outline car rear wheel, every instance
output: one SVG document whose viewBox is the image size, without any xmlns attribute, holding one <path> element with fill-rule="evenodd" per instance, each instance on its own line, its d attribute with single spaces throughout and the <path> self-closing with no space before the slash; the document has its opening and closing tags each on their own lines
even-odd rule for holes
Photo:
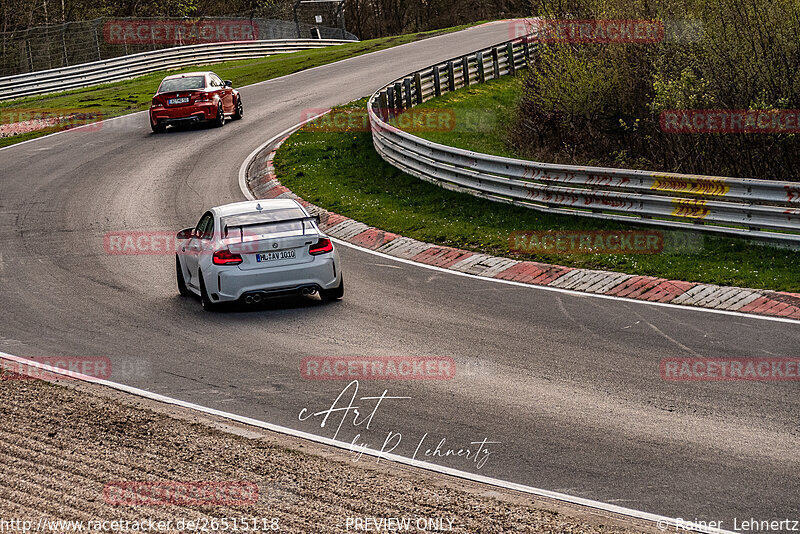
<svg viewBox="0 0 800 534">
<path fill-rule="evenodd" d="M 240 95 L 237 99 L 234 114 L 232 115 L 232 119 L 237 120 L 241 119 L 243 116 L 243 107 L 241 97 Z"/>
<path fill-rule="evenodd" d="M 151 128 L 154 133 L 162 133 L 165 131 L 166 127 L 163 123 L 156 122 L 156 123 L 151 122 Z"/>
<path fill-rule="evenodd" d="M 342 276 L 340 283 L 338 287 L 332 289 L 324 290 L 320 291 L 320 296 L 323 302 L 328 302 L 334 300 L 339 300 L 343 298 L 344 290 L 344 282 Z"/>
<path fill-rule="evenodd" d="M 179 292 L 181 296 L 189 296 L 192 294 L 186 285 L 180 261 L 176 254 L 176 270 L 177 284 Z"/>
<path fill-rule="evenodd" d="M 203 276 L 201 272 L 199 272 L 200 287 L 201 295 L 201 303 L 204 310 L 209 312 L 218 310 L 218 304 L 212 302 L 208 294 L 204 283 Z"/>
<path fill-rule="evenodd" d="M 225 123 L 225 118 L 222 103 L 220 102 L 218 106 L 216 118 L 214 119 L 213 124 L 216 127 L 222 127 Z"/>
</svg>

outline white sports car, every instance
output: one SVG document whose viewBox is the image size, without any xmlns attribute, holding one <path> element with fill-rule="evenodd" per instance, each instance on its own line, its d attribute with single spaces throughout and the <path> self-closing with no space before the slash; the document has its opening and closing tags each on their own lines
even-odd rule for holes
<svg viewBox="0 0 800 534">
<path fill-rule="evenodd" d="M 272 296 L 318 293 L 323 301 L 342 299 L 344 287 L 338 254 L 331 240 L 319 229 L 317 217 L 310 216 L 303 206 L 291 199 L 269 199 L 234 203 L 213 208 L 203 214 L 196 227 L 182 230 L 177 236 L 176 274 L 179 293 L 185 296 L 193 294 L 199 295 L 204 309 L 211 310 L 221 303 L 241 300 L 248 304 L 254 304 Z"/>
</svg>

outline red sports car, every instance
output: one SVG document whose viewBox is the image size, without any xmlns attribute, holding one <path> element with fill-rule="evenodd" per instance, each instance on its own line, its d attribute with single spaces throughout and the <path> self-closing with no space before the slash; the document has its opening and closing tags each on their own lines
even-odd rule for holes
<svg viewBox="0 0 800 534">
<path fill-rule="evenodd" d="M 227 117 L 239 120 L 243 115 L 242 99 L 238 91 L 232 87 L 232 82 L 228 80 L 224 81 L 213 72 L 194 72 L 168 76 L 163 79 L 152 101 L 149 114 L 152 131 L 158 133 L 163 132 L 169 124 L 184 124 L 210 120 L 216 126 L 223 126 Z"/>
</svg>

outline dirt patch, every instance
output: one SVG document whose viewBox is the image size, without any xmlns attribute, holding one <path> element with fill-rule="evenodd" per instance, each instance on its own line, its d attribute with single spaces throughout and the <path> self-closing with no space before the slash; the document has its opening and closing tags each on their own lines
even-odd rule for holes
<svg viewBox="0 0 800 534">
<path fill-rule="evenodd" d="M 77 532 L 77 525 L 49 524 L 40 521 L 81 521 L 84 533 L 91 531 L 89 522 L 121 520 L 118 524 L 105 523 L 104 531 L 175 532 L 188 530 L 186 521 L 194 521 L 195 531 L 205 524 L 207 531 L 358 532 L 359 519 L 375 533 L 404 523 L 362 521 L 397 518 L 411 524 L 410 532 L 423 532 L 415 523 L 426 526 L 424 531 L 475 532 L 619 533 L 658 532 L 650 525 L 568 505 L 480 485 L 385 462 L 379 464 L 351 461 L 347 452 L 144 399 L 93 384 L 66 382 L 59 386 L 41 380 L 1 380 L 0 385 L 0 462 L 4 466 L 0 491 L 0 521 L 25 520 L 38 532 Z M 218 484 L 240 483 L 257 486 L 255 498 L 209 499 L 193 502 L 178 497 L 180 492 L 138 494 L 144 504 L 124 505 L 108 489 L 131 483 L 190 484 L 210 482 Z M 5 524 L 4 531 L 23 531 L 24 523 Z"/>
</svg>

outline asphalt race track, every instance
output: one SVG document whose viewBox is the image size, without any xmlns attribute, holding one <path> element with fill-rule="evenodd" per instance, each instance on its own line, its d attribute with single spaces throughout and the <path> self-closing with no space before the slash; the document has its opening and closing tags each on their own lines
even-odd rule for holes
<svg viewBox="0 0 800 534">
<path fill-rule="evenodd" d="M 0 351 L 22 356 L 108 356 L 112 362 L 112 380 L 196 403 L 332 438 L 342 416 L 333 414 L 324 428 L 320 416 L 299 421 L 301 409 L 316 412 L 330 407 L 347 382 L 303 380 L 299 374 L 300 359 L 310 356 L 452 356 L 458 369 L 452 381 L 363 381 L 356 397 L 411 397 L 382 400 L 368 429 L 345 420 L 337 437 L 379 448 L 392 431 L 398 453 L 416 458 L 475 473 L 673 517 L 724 521 L 723 528 L 733 528 L 733 519 L 797 519 L 800 502 L 800 382 L 666 382 L 659 375 L 659 361 L 669 357 L 797 357 L 800 344 L 799 324 L 544 291 L 443 273 L 340 246 L 347 288 L 344 301 L 328 305 L 306 298 L 277 301 L 259 309 L 239 309 L 217 314 L 203 312 L 198 301 L 177 296 L 173 255 L 109 255 L 104 251 L 103 234 L 118 231 L 175 231 L 195 224 L 205 207 L 244 199 L 237 181 L 238 168 L 256 146 L 319 109 L 351 101 L 412 70 L 506 40 L 509 26 L 497 23 L 402 46 L 244 88 L 245 119 L 220 128 L 200 128 L 152 136 L 145 113 L 107 122 L 99 128 L 72 131 L 1 150 L 2 186 L 0 206 Z M 488 440 L 486 458 L 423 455 L 444 439 L 442 451 Z M 356 400 L 364 414 L 374 410 L 375 400 Z"/>
</svg>

